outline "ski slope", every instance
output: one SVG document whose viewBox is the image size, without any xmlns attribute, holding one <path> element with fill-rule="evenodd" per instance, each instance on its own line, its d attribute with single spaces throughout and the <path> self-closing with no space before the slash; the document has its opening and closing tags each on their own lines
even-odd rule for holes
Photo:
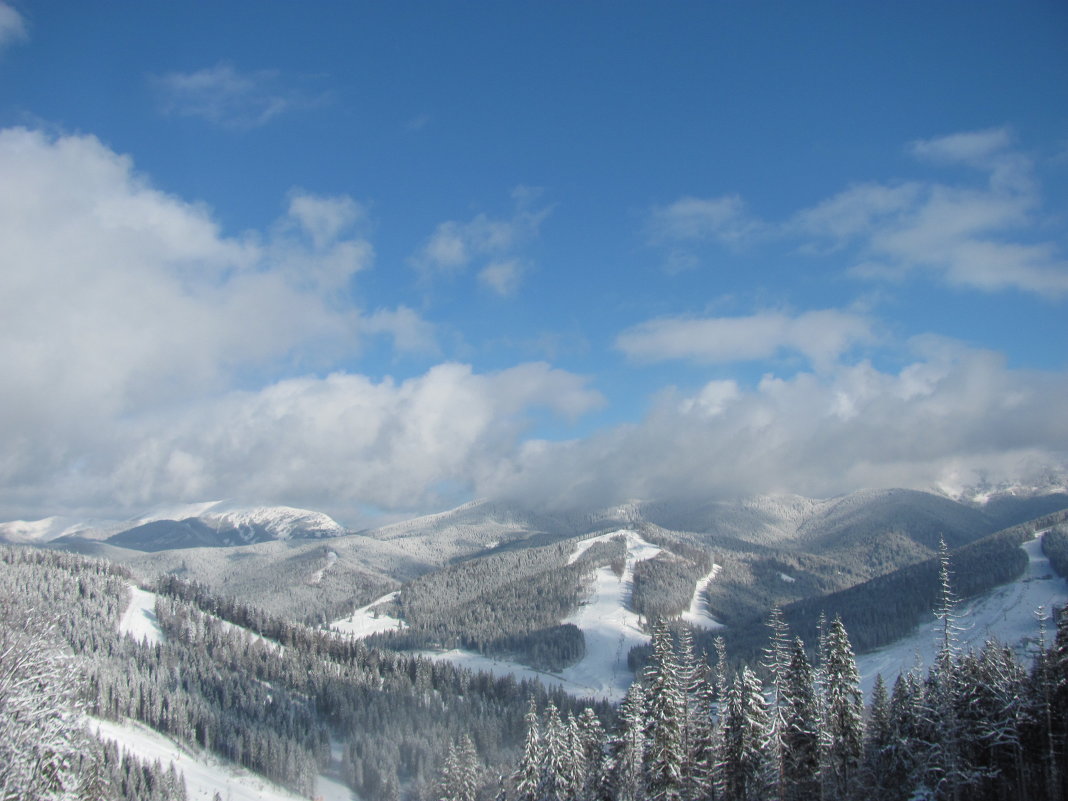
<svg viewBox="0 0 1068 801">
<path fill-rule="evenodd" d="M 293 793 L 252 772 L 207 753 L 186 747 L 142 724 L 128 720 L 121 723 L 89 717 L 89 729 L 101 739 L 115 741 L 119 747 L 148 762 L 160 761 L 165 769 L 171 762 L 184 775 L 189 801 L 210 801 L 216 792 L 227 801 L 298 801 L 304 797 Z M 316 781 L 315 796 L 327 801 L 352 801 L 358 797 L 343 785 L 328 777 L 319 776 Z"/>
<path fill-rule="evenodd" d="M 618 577 L 610 567 L 599 568 L 594 572 L 587 597 L 578 608 L 561 622 L 574 624 L 584 633 L 586 652 L 583 659 L 559 673 L 545 673 L 508 660 L 496 659 L 457 649 L 445 652 L 421 652 L 424 657 L 448 661 L 465 668 L 485 671 L 499 676 L 512 675 L 518 680 L 535 678 L 550 686 L 559 687 L 574 695 L 616 701 L 622 700 L 634 677 L 627 664 L 628 653 L 633 647 L 648 643 L 649 637 L 642 629 L 639 616 L 630 609 L 634 563 L 655 557 L 663 549 L 648 542 L 632 530 L 617 530 L 582 541 L 569 556 L 568 563 L 573 564 L 594 544 L 620 537 L 625 539 L 627 552 L 623 573 Z M 682 617 L 692 624 L 714 629 L 721 625 L 707 613 L 704 603 L 704 590 L 721 568 L 714 566 L 713 570 L 696 583 L 694 598 L 690 608 Z"/>
<path fill-rule="evenodd" d="M 374 634 L 408 627 L 405 622 L 397 618 L 385 614 L 376 608 L 394 600 L 399 596 L 399 591 L 394 591 L 383 596 L 363 607 L 355 610 L 351 616 L 333 622 L 330 626 L 332 630 L 359 638 L 366 637 Z"/>
<path fill-rule="evenodd" d="M 138 642 L 147 641 L 151 646 L 163 642 L 163 633 L 159 625 L 155 611 L 156 594 L 141 589 L 135 585 L 130 585 L 131 597 L 130 602 L 119 623 L 119 633 L 130 636 Z"/>
<path fill-rule="evenodd" d="M 1030 659 L 1037 647 L 1040 625 L 1035 612 L 1041 607 L 1048 616 L 1052 607 L 1068 605 L 1068 582 L 1056 575 L 1042 551 L 1041 538 L 1045 532 L 1039 532 L 1034 539 L 1021 545 L 1029 560 L 1023 575 L 1015 581 L 995 588 L 986 594 L 959 604 L 957 625 L 960 630 L 959 641 L 962 650 L 980 650 L 986 640 L 995 639 L 1014 648 L 1021 658 Z M 924 672 L 933 662 L 940 643 L 938 624 L 933 616 L 911 635 L 887 647 L 859 656 L 857 660 L 865 696 L 869 697 L 877 674 L 881 674 L 889 686 L 899 674 L 919 666 Z M 1047 622 L 1047 641 L 1053 637 L 1052 622 Z"/>
</svg>

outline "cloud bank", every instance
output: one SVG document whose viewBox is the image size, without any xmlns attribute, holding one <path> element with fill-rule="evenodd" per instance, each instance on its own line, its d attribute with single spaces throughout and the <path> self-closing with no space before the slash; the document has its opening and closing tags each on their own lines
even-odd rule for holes
<svg viewBox="0 0 1068 801">
<path fill-rule="evenodd" d="M 0 396 L 0 519 L 79 511 L 105 514 L 216 497 L 317 507 L 355 524 L 367 510 L 424 512 L 483 495 L 549 507 L 602 505 L 634 497 L 705 497 L 779 490 L 826 496 L 866 486 L 922 486 L 979 476 L 1014 476 L 1031 466 L 1068 460 L 1068 375 L 1011 369 L 998 354 L 928 337 L 913 339 L 908 363 L 892 369 L 857 359 L 856 353 L 878 339 L 876 319 L 849 310 L 767 311 L 739 317 L 653 319 L 622 330 L 614 343 L 634 362 L 681 360 L 701 365 L 801 356 L 801 369 L 787 379 L 768 374 L 754 386 L 717 379 L 692 392 L 662 389 L 645 418 L 565 442 L 531 439 L 531 425 L 544 415 L 571 422 L 606 405 L 592 379 L 536 361 L 483 372 L 448 360 L 402 380 L 369 377 L 338 366 L 356 362 L 368 337 L 388 337 L 395 350 L 439 354 L 435 325 L 406 305 L 368 310 L 355 306 L 353 284 L 375 264 L 363 206 L 351 198 L 293 190 L 281 217 L 260 231 L 225 235 L 207 208 L 159 191 L 132 163 L 91 136 L 54 137 L 26 129 L 0 130 L 0 368 L 7 380 Z M 1033 215 L 1027 169 L 992 135 L 919 142 L 913 149 L 925 159 L 985 165 L 988 187 L 950 196 L 958 226 L 939 235 L 956 243 Z M 925 184 L 863 185 L 791 222 L 842 248 L 924 228 L 938 190 Z M 437 229 L 423 250 L 426 270 L 498 269 L 482 280 L 511 288 L 507 261 L 547 213 L 519 205 L 512 219 L 476 218 Z M 644 397 L 657 391 L 637 378 L 634 391 Z"/>
</svg>

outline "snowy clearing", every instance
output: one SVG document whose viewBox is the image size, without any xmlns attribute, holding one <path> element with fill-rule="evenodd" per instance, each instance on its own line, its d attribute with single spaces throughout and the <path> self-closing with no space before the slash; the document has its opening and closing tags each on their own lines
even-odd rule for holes
<svg viewBox="0 0 1068 801">
<path fill-rule="evenodd" d="M 394 591 L 377 599 L 366 606 L 355 610 L 351 616 L 335 621 L 329 625 L 331 629 L 338 632 L 359 638 L 366 637 L 374 634 L 407 627 L 405 622 L 376 610 L 376 607 L 395 600 L 399 596 L 399 591 Z"/>
<path fill-rule="evenodd" d="M 708 629 L 715 629 L 724 628 L 723 624 L 714 618 L 708 611 L 704 595 L 707 588 L 722 568 L 714 564 L 710 573 L 697 582 L 689 610 L 682 614 L 681 618 L 692 626 L 698 626 Z"/>
<path fill-rule="evenodd" d="M 130 602 L 119 623 L 119 633 L 129 635 L 139 642 L 145 639 L 151 646 L 163 642 L 163 633 L 158 623 L 155 611 L 156 594 L 141 589 L 135 585 L 131 585 L 131 595 Z"/>
<path fill-rule="evenodd" d="M 446 660 L 465 668 L 485 671 L 499 676 L 512 675 L 518 680 L 535 678 L 550 686 L 557 686 L 574 695 L 616 701 L 621 700 L 634 678 L 627 665 L 627 655 L 631 648 L 648 642 L 650 637 L 641 630 L 638 617 L 629 607 L 635 562 L 655 557 L 663 549 L 644 540 L 633 531 L 617 530 L 582 541 L 570 556 L 567 563 L 572 564 L 595 543 L 607 541 L 620 536 L 626 540 L 627 556 L 623 576 L 618 576 L 607 566 L 596 570 L 590 583 L 590 594 L 573 613 L 561 622 L 575 624 L 585 635 L 586 657 L 558 674 L 540 672 L 521 664 L 460 650 L 444 652 L 420 652 L 424 656 L 438 660 Z"/>
<path fill-rule="evenodd" d="M 1042 551 L 1041 538 L 1045 532 L 1041 532 L 1020 547 L 1028 554 L 1029 563 L 1023 575 L 1015 581 L 995 588 L 985 595 L 960 603 L 958 609 L 961 647 L 965 650 L 981 648 L 986 640 L 995 639 L 1014 648 L 1019 656 L 1029 659 L 1035 650 L 1040 628 L 1035 612 L 1041 606 L 1049 616 L 1052 605 L 1063 606 L 1068 602 L 1068 582 L 1056 575 Z M 913 634 L 885 648 L 859 656 L 857 661 L 866 697 L 870 695 L 876 675 L 880 673 L 890 686 L 899 674 L 919 665 L 924 670 L 933 663 L 939 641 L 937 622 L 932 619 L 922 624 Z M 1051 621 L 1047 623 L 1047 641 L 1051 640 L 1054 633 Z"/>
<path fill-rule="evenodd" d="M 127 721 L 120 723 L 89 717 L 89 728 L 101 739 L 114 741 L 123 749 L 146 761 L 159 760 L 165 769 L 172 762 L 184 776 L 190 801 L 211 800 L 216 792 L 229 801 L 295 801 L 303 798 L 245 769 L 206 753 L 196 752 L 137 722 Z M 321 776 L 316 781 L 316 796 L 321 796 L 326 801 L 352 801 L 358 797 L 346 787 L 331 779 Z"/>
<path fill-rule="evenodd" d="M 315 572 L 309 580 L 309 583 L 314 585 L 320 583 L 324 575 L 338 560 L 338 554 L 332 550 L 327 553 L 327 562 L 325 566 Z"/>
</svg>

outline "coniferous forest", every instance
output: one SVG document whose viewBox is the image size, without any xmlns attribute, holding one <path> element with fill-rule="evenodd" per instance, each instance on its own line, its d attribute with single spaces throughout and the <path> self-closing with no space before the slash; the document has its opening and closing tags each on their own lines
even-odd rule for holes
<svg viewBox="0 0 1068 801">
<path fill-rule="evenodd" d="M 368 801 L 467 801 L 496 798 L 518 801 L 636 801 L 640 799 L 763 801 L 815 799 L 1064 799 L 1068 785 L 1068 612 L 1055 612 L 1030 664 L 996 641 L 971 654 L 956 645 L 957 616 L 947 551 L 938 556 L 935 610 L 939 624 L 938 656 L 926 670 L 878 679 L 870 699 L 863 699 L 850 635 L 841 618 L 819 619 L 809 643 L 794 635 L 790 617 L 776 606 L 764 624 L 767 645 L 751 664 L 728 653 L 729 641 L 716 636 L 707 654 L 688 627 L 664 620 L 655 625 L 648 662 L 618 708 L 579 700 L 536 683 L 475 673 L 277 618 L 176 576 L 162 576 L 153 586 L 162 641 L 153 644 L 117 634 L 134 578 L 123 566 L 58 552 L 5 547 L 0 561 L 0 799 L 182 799 L 186 787 L 173 765 L 149 764 L 90 736 L 85 719 L 137 720 L 177 741 L 244 766 L 301 795 L 312 794 L 316 775 L 328 769 Z M 549 587 L 537 554 L 528 574 L 536 587 Z M 591 551 L 586 563 L 610 562 L 618 555 L 611 547 Z M 581 562 L 564 577 L 569 594 L 581 575 Z M 675 575 L 655 567 L 650 577 Z M 660 561 L 678 566 L 677 554 Z M 1047 543 L 1055 556 L 1059 537 Z"/>
</svg>

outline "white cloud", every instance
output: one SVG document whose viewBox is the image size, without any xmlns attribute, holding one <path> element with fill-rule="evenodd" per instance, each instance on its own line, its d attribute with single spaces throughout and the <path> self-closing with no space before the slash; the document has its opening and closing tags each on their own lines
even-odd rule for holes
<svg viewBox="0 0 1068 801">
<path fill-rule="evenodd" d="M 416 312 L 405 306 L 400 306 L 394 310 L 380 309 L 365 318 L 361 327 L 363 331 L 369 334 L 383 334 L 391 336 L 398 351 L 413 353 L 438 353 L 438 348 L 434 326 L 420 317 Z"/>
<path fill-rule="evenodd" d="M 389 509 L 418 509 L 465 501 L 472 486 L 498 470 L 498 465 L 513 453 L 526 426 L 528 409 L 541 406 L 567 419 L 600 405 L 600 395 L 586 387 L 586 379 L 540 364 L 526 364 L 496 373 L 476 375 L 468 365 L 448 363 L 436 366 L 423 375 L 399 383 L 344 373 L 282 381 L 255 392 L 233 392 L 165 416 L 135 421 L 109 431 L 115 441 L 94 451 L 90 471 L 65 470 L 55 478 L 52 492 L 85 500 L 114 495 L 127 507 L 145 506 L 176 498 L 228 497 L 282 500 L 326 509 L 343 517 L 366 505 Z"/>
<path fill-rule="evenodd" d="M 866 362 L 820 375 L 801 373 L 788 380 L 768 376 L 753 389 L 742 389 L 731 381 L 715 381 L 688 398 L 666 392 L 643 422 L 610 429 L 584 440 L 564 443 L 528 442 L 511 462 L 481 487 L 483 494 L 523 499 L 530 503 L 567 508 L 614 503 L 627 498 L 710 498 L 766 492 L 795 492 L 823 498 L 865 487 L 909 486 L 923 488 L 963 477 L 1018 478 L 1022 469 L 1038 464 L 1064 464 L 1068 458 L 1068 422 L 1063 413 L 1063 398 L 1068 397 L 1068 377 L 1059 374 L 1007 369 L 1000 355 L 939 342 L 917 342 L 917 359 L 897 372 L 882 372 Z"/>
<path fill-rule="evenodd" d="M 516 259 L 509 259 L 504 261 L 495 261 L 487 265 L 479 274 L 479 280 L 484 284 L 502 297 L 511 297 L 517 292 L 523 272 L 523 265 Z"/>
<path fill-rule="evenodd" d="M 986 174 L 985 186 L 916 182 L 894 185 L 866 184 L 851 188 L 795 216 L 784 228 L 791 233 L 817 237 L 834 248 L 854 247 L 857 251 L 856 274 L 871 278 L 896 278 L 915 270 L 928 271 L 950 285 L 986 291 L 1018 290 L 1054 298 L 1068 294 L 1068 262 L 1053 243 L 1031 241 L 1031 231 L 1037 227 L 1040 200 L 1030 159 L 1010 148 L 1012 138 L 1006 129 L 994 129 L 914 142 L 909 149 L 917 157 L 937 164 L 966 166 Z"/>
<path fill-rule="evenodd" d="M 0 51 L 7 46 L 24 40 L 28 38 L 27 26 L 23 18 L 16 9 L 9 4 L 0 0 Z"/>
<path fill-rule="evenodd" d="M 513 296 L 518 288 L 523 270 L 517 252 L 528 242 L 537 237 L 541 225 L 551 212 L 551 207 L 532 208 L 539 192 L 526 187 L 520 187 L 512 192 L 515 209 L 510 218 L 495 220 L 482 212 L 466 222 L 448 221 L 439 224 L 425 244 L 412 259 L 412 264 L 428 278 L 434 275 L 457 275 L 464 272 L 473 264 L 480 264 L 479 280 L 502 296 Z"/>
<path fill-rule="evenodd" d="M 747 211 L 744 201 L 737 194 L 712 198 L 683 197 L 667 206 L 654 208 L 650 215 L 649 225 L 650 233 L 654 241 L 675 242 L 695 242 L 707 240 L 717 240 L 729 244 L 737 244 L 757 233 L 762 227 Z"/>
<path fill-rule="evenodd" d="M 617 337 L 616 346 L 631 358 L 644 361 L 684 359 L 705 363 L 726 363 L 767 359 L 785 350 L 800 353 L 820 368 L 829 367 L 851 348 L 873 340 L 872 322 L 863 315 L 832 309 L 806 312 L 794 317 L 782 313 L 770 312 L 741 317 L 697 318 L 664 318 L 647 321 L 624 331 Z"/>
<path fill-rule="evenodd" d="M 376 380 L 346 372 L 273 382 L 257 390 L 257 377 L 285 371 L 327 369 L 354 355 L 364 337 L 388 335 L 397 351 L 436 352 L 434 327 L 405 305 L 362 314 L 346 300 L 345 282 L 371 262 L 371 246 L 355 234 L 366 216 L 352 199 L 293 192 L 285 215 L 265 232 L 225 237 L 207 210 L 154 189 L 129 161 L 89 136 L 48 137 L 38 131 L 0 130 L 0 368 L 6 380 L 0 403 L 0 516 L 15 517 L 81 508 L 105 511 L 223 495 L 259 502 L 291 502 L 351 514 L 363 505 L 408 509 L 458 501 L 515 452 L 536 407 L 570 420 L 603 403 L 585 378 L 537 362 L 481 375 L 465 364 L 442 364 L 406 381 Z"/>
<path fill-rule="evenodd" d="M 1 504 L 17 503 L 22 494 L 44 496 L 64 478 L 72 481 L 125 448 L 135 449 L 134 424 L 170 426 L 172 410 L 186 403 L 201 403 L 282 365 L 289 371 L 329 369 L 339 358 L 356 355 L 363 335 L 389 334 L 398 349 L 433 350 L 433 329 L 409 308 L 381 309 L 365 319 L 347 299 L 346 286 L 356 272 L 368 267 L 374 253 L 369 243 L 351 232 L 363 215 L 352 200 L 294 193 L 287 214 L 265 234 L 224 237 L 208 210 L 161 192 L 135 171 L 129 158 L 117 155 L 91 136 L 50 137 L 35 130 L 0 130 L 0 329 L 0 370 L 7 379 L 0 397 L 0 436 L 6 445 L 0 463 Z M 188 467 L 207 456 L 192 450 L 168 463 Z"/>
<path fill-rule="evenodd" d="M 735 194 L 709 198 L 685 196 L 668 205 L 655 207 L 650 211 L 646 223 L 646 233 L 650 243 L 665 252 L 664 270 L 675 273 L 697 267 L 700 263 L 699 248 L 703 243 L 714 242 L 731 247 L 738 247 L 768 233 L 770 229 L 762 222 L 750 214 L 743 199 Z"/>
<path fill-rule="evenodd" d="M 284 85 L 277 70 L 239 71 L 230 64 L 222 62 L 214 66 L 191 72 L 169 72 L 152 78 L 152 82 L 159 95 L 161 107 L 164 113 L 178 116 L 199 118 L 222 127 L 238 130 L 244 130 L 258 127 L 285 113 L 314 107 L 324 102 L 325 96 L 315 97 Z"/>
</svg>

